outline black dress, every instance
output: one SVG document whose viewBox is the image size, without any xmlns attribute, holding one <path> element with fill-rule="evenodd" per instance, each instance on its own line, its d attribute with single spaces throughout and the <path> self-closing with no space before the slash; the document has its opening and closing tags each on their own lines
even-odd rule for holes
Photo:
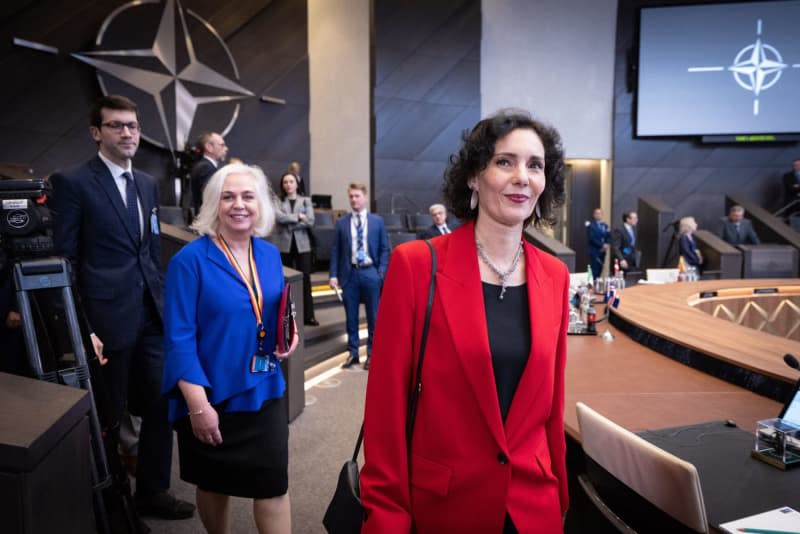
<svg viewBox="0 0 800 534">
<path fill-rule="evenodd" d="M 501 286 L 490 284 L 483 282 L 483 290 L 487 327 L 494 375 L 502 419 L 505 421 L 518 385 L 527 362 L 531 346 L 530 317 L 528 303 L 527 284 L 506 287 L 503 299 L 499 299 Z M 514 534 L 518 532 L 510 516 L 507 513 L 502 534 Z"/>
</svg>

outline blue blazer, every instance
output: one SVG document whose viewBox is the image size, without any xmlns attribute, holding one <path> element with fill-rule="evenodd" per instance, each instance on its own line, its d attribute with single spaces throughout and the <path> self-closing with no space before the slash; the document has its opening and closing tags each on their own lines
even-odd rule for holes
<svg viewBox="0 0 800 534">
<path fill-rule="evenodd" d="M 603 252 L 603 245 L 610 242 L 611 237 L 608 225 L 601 221 L 593 220 L 587 227 L 588 248 L 590 255 L 596 255 Z"/>
<path fill-rule="evenodd" d="M 681 256 L 683 256 L 688 265 L 698 267 L 702 264 L 697 252 L 696 242 L 686 234 L 682 234 L 679 239 L 679 252 Z"/>
<path fill-rule="evenodd" d="M 344 286 L 349 278 L 352 268 L 351 252 L 352 248 L 351 225 L 352 214 L 338 218 L 336 223 L 330 263 L 330 278 L 337 278 L 340 286 Z M 367 213 L 367 251 L 382 280 L 385 275 L 388 267 L 389 253 L 388 237 L 383 220 L 380 216 Z"/>
<path fill-rule="evenodd" d="M 126 224 L 126 209 L 110 171 L 99 157 L 95 156 L 86 163 L 52 175 L 49 180 L 53 186 L 53 197 L 49 204 L 53 212 L 55 253 L 70 260 L 77 290 L 80 295 L 91 328 L 103 342 L 106 349 L 117 350 L 133 346 L 138 338 L 140 325 L 131 319 L 141 316 L 147 292 L 154 301 L 159 314 L 163 308 L 158 213 L 159 200 L 156 180 L 150 175 L 134 169 L 133 174 L 143 213 L 143 237 L 139 242 Z"/>
<path fill-rule="evenodd" d="M 225 411 L 256 411 L 265 400 L 282 397 L 285 389 L 285 382 L 280 367 L 273 373 L 251 373 L 250 368 L 251 357 L 256 353 L 256 321 L 245 284 L 222 252 L 209 237 L 204 236 L 183 247 L 169 262 L 165 287 L 165 359 L 161 392 L 169 396 L 169 414 L 171 422 L 187 414 L 187 407 L 176 385 L 180 379 L 207 387 L 208 400 L 214 405 L 229 399 Z M 279 252 L 275 246 L 257 238 L 252 238 L 254 256 L 264 297 L 263 322 L 266 328 L 265 349 L 271 353 L 276 344 L 277 309 L 284 281 Z"/>
</svg>

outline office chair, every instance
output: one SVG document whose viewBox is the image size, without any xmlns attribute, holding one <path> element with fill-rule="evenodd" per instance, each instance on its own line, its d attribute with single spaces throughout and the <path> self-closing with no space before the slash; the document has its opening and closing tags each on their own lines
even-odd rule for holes
<svg viewBox="0 0 800 534">
<path fill-rule="evenodd" d="M 598 509 L 620 532 L 627 534 L 641 532 L 649 534 L 658 532 L 681 533 L 708 533 L 708 523 L 698 474 L 694 465 L 673 455 L 614 423 L 583 403 L 577 402 L 577 412 L 582 445 L 587 461 L 587 473 L 579 476 L 581 486 Z"/>
</svg>

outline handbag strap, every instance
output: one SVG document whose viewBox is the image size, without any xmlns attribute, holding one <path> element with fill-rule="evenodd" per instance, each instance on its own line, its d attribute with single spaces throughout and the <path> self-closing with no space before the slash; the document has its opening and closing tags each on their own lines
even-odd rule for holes
<svg viewBox="0 0 800 534">
<path fill-rule="evenodd" d="M 435 275 L 437 267 L 437 256 L 434 248 L 430 240 L 426 238 L 425 242 L 429 248 L 431 253 L 431 277 L 429 285 L 428 296 L 419 352 L 417 369 L 414 384 L 410 394 L 407 413 L 406 435 L 407 449 L 411 450 L 411 440 L 416 416 L 416 412 L 418 401 L 422 388 L 422 375 L 423 361 L 426 347 L 436 283 L 435 280 Z M 364 432 L 364 423 L 362 422 L 352 458 L 352 462 L 357 462 L 358 455 L 362 444 Z"/>
</svg>

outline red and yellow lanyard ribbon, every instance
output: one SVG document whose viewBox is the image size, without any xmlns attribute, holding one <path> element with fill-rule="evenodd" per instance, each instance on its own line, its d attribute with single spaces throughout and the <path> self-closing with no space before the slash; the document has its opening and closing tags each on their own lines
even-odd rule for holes
<svg viewBox="0 0 800 534">
<path fill-rule="evenodd" d="M 240 276 L 248 291 L 253 312 L 256 318 L 260 341 L 266 334 L 264 330 L 262 322 L 263 306 L 263 295 L 259 277 L 254 258 L 252 242 L 249 247 L 249 264 L 252 278 L 248 277 L 244 272 L 233 254 L 229 246 L 223 237 L 220 235 L 215 239 L 226 256 L 229 262 L 234 268 Z"/>
</svg>

